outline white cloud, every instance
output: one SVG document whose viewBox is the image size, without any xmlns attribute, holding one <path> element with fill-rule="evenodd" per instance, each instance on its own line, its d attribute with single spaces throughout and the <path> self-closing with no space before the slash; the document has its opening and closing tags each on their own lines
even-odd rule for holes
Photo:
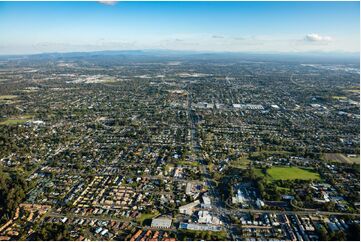
<svg viewBox="0 0 361 242">
<path fill-rule="evenodd" d="M 223 39 L 225 37 L 221 35 L 213 35 L 212 38 L 221 39 Z"/>
<path fill-rule="evenodd" d="M 332 38 L 329 36 L 324 36 L 314 33 L 310 33 L 312 34 L 307 34 L 305 38 L 306 41 L 315 42 L 321 42 L 321 41 L 325 42 L 332 41 Z"/>
<path fill-rule="evenodd" d="M 107 5 L 114 5 L 118 2 L 115 0 L 109 0 L 107 1 L 99 1 L 99 3 Z"/>
</svg>

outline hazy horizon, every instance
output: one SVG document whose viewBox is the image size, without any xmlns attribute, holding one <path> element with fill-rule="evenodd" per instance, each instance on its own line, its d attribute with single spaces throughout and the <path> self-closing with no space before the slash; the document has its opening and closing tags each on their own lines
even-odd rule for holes
<svg viewBox="0 0 361 242">
<path fill-rule="evenodd" d="M 76 52 L 150 50 L 192 51 L 209 52 L 296 53 L 359 53 L 359 2 L 118 2 L 114 4 L 95 2 L 0 2 L 0 31 L 7 34 L 0 36 L 0 55 L 20 55 L 57 52 L 61 53 Z"/>
<path fill-rule="evenodd" d="M 355 56 L 360 55 L 359 51 L 352 52 L 334 51 L 302 51 L 298 52 L 284 51 L 285 52 L 279 51 L 226 51 L 204 50 L 186 50 L 164 49 L 116 49 L 112 50 L 108 49 L 102 50 L 95 50 L 73 51 L 58 51 L 36 52 L 32 53 L 4 54 L 0 54 L 0 56 L 27 56 L 36 55 L 59 54 L 85 53 L 96 53 L 119 52 L 133 52 L 156 53 L 177 53 L 181 54 L 185 53 L 194 54 L 244 54 L 265 55 L 294 55 L 317 56 L 326 56 L 330 55 L 337 56 Z"/>
</svg>

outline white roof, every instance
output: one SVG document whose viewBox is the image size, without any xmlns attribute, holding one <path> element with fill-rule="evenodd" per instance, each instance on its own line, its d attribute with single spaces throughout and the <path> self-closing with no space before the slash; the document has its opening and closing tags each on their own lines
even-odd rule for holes
<svg viewBox="0 0 361 242">
<path fill-rule="evenodd" d="M 204 204 L 210 205 L 208 204 L 211 204 L 210 198 L 208 196 L 204 196 L 202 197 Z"/>
</svg>

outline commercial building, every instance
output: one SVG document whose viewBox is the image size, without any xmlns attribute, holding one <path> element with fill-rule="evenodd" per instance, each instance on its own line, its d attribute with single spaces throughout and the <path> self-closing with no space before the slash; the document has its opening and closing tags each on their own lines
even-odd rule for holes
<svg viewBox="0 0 361 242">
<path fill-rule="evenodd" d="M 179 211 L 181 214 L 192 215 L 193 212 L 195 207 L 201 203 L 199 202 L 201 201 L 197 200 L 193 202 L 182 206 L 180 208 L 179 206 Z"/>
</svg>

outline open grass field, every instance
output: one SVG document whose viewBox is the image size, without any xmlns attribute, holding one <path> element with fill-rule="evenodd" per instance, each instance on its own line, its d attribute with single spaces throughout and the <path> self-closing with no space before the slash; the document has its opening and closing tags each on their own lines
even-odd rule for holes
<svg viewBox="0 0 361 242">
<path fill-rule="evenodd" d="M 38 91 L 39 90 L 29 89 L 25 89 L 20 91 L 23 93 L 34 93 Z"/>
<path fill-rule="evenodd" d="M 360 93 L 360 87 L 354 86 L 356 87 L 351 87 L 348 89 L 346 89 L 346 91 L 354 93 Z"/>
<path fill-rule="evenodd" d="M 1 120 L 0 125 L 15 125 L 22 124 L 28 121 L 32 118 L 32 115 L 22 115 L 24 116 L 10 118 L 4 121 L 2 121 Z"/>
<path fill-rule="evenodd" d="M 326 153 L 323 155 L 323 159 L 327 161 L 343 163 L 351 163 L 349 164 L 355 163 L 359 164 L 360 162 L 360 156 L 354 157 L 347 157 L 346 155 L 338 153 Z"/>
<path fill-rule="evenodd" d="M 138 223 L 139 221 L 142 225 L 145 220 L 149 220 L 159 215 L 158 211 L 157 213 L 142 213 L 137 219 Z"/>
<path fill-rule="evenodd" d="M 267 169 L 267 174 L 274 180 L 293 180 L 297 179 L 304 180 L 320 180 L 320 178 L 319 174 L 310 170 L 300 168 L 296 167 L 273 167 L 269 169 Z"/>
<path fill-rule="evenodd" d="M 290 152 L 282 150 L 261 150 L 263 151 L 253 152 L 252 155 L 258 155 L 262 154 L 269 155 L 276 155 L 291 154 Z"/>
<path fill-rule="evenodd" d="M 11 104 L 16 102 L 17 100 L 16 101 L 17 96 L 13 95 L 0 95 L 0 104 Z"/>
<path fill-rule="evenodd" d="M 2 122 L 0 122 L 0 125 L 13 125 L 22 124 L 26 122 L 27 122 L 27 120 L 19 119 L 8 119 Z"/>
<path fill-rule="evenodd" d="M 181 160 L 183 161 L 179 161 L 178 160 L 177 165 L 187 166 L 191 166 L 196 167 L 200 166 L 200 163 L 198 162 L 187 161 Z"/>
<path fill-rule="evenodd" d="M 17 96 L 13 95 L 0 95 L 0 100 L 9 100 L 17 98 Z"/>
<path fill-rule="evenodd" d="M 250 160 L 246 157 L 242 157 L 236 160 L 232 160 L 231 162 L 231 166 L 238 168 L 247 168 L 250 162 Z"/>
<path fill-rule="evenodd" d="M 262 177 L 266 175 L 262 172 L 262 169 L 254 169 L 254 172 L 257 177 Z"/>
<path fill-rule="evenodd" d="M 340 100 L 345 100 L 348 98 L 345 96 L 332 96 L 333 99 Z"/>
<path fill-rule="evenodd" d="M 168 163 L 165 165 L 165 171 L 169 172 L 171 168 L 174 168 L 174 164 Z"/>
</svg>

